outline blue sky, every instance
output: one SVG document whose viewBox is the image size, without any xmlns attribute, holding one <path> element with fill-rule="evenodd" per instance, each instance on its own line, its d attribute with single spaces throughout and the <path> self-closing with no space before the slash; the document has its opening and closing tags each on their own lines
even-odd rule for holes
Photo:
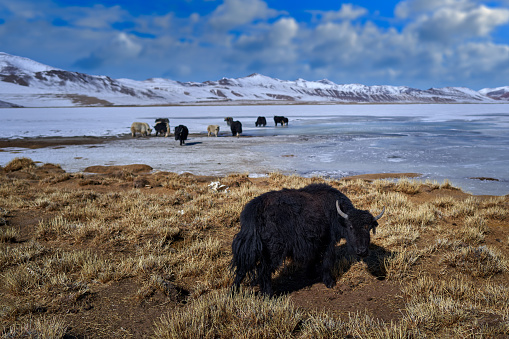
<svg viewBox="0 0 509 339">
<path fill-rule="evenodd" d="M 181 81 L 196 81 L 217 80 L 223 77 L 236 78 L 258 73 L 285 80 L 301 78 L 308 80 L 328 79 L 339 84 L 359 83 L 367 85 L 399 85 L 426 89 L 431 87 L 464 86 L 477 90 L 509 85 L 509 0 L 489 1 L 465 0 L 302 1 L 298 0 L 137 0 L 126 1 L 58 0 L 0 0 L 0 51 L 29 58 L 62 69 L 118 78 L 144 79 L 160 77 Z"/>
</svg>

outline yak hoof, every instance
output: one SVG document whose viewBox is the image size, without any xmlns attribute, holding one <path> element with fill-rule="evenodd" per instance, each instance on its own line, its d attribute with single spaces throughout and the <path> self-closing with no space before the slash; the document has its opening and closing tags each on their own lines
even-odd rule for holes
<svg viewBox="0 0 509 339">
<path fill-rule="evenodd" d="M 336 284 L 336 282 L 330 277 L 327 277 L 326 279 L 325 277 L 323 281 L 325 285 L 327 288 L 333 288 Z"/>
</svg>

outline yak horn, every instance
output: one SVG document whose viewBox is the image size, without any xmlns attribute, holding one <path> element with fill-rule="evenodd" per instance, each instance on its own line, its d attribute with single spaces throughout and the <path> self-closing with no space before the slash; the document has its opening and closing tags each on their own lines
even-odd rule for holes
<svg viewBox="0 0 509 339">
<path fill-rule="evenodd" d="M 374 218 L 375 220 L 375 221 L 381 218 L 383 215 L 385 211 L 385 206 L 384 206 L 382 211 L 379 215 Z"/>
<path fill-rule="evenodd" d="M 344 219 L 348 219 L 348 215 L 342 211 L 339 205 L 339 203 L 337 200 L 336 203 L 337 210 L 340 216 L 344 218 Z"/>
</svg>

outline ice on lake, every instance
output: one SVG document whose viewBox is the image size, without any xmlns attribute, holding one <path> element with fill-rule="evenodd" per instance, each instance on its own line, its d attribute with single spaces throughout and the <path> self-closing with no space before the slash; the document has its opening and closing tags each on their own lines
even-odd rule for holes
<svg viewBox="0 0 509 339">
<path fill-rule="evenodd" d="M 58 163 L 67 171 L 77 172 L 91 165 L 119 165 L 137 163 L 147 164 L 158 170 L 220 176 L 230 173 L 249 173 L 254 177 L 276 171 L 289 174 L 338 178 L 343 176 L 370 173 L 414 172 L 423 174 L 423 178 L 440 182 L 446 180 L 470 193 L 501 195 L 509 194 L 509 104 L 473 104 L 413 105 L 313 105 L 145 107 L 0 109 L 1 131 L 2 138 L 18 138 L 48 136 L 119 136 L 128 134 L 132 121 L 146 122 L 153 126 L 155 118 L 168 117 L 172 127 L 184 123 L 193 134 L 182 148 L 172 137 L 123 138 L 102 144 L 33 149 L 5 149 L 0 154 L 0 165 L 4 165 L 15 157 L 29 157 L 36 161 Z M 241 138 L 233 138 L 224 120 L 227 115 L 242 122 L 244 132 Z M 221 125 L 220 137 L 206 137 L 206 127 L 210 124 Z M 272 118 L 275 114 L 289 117 L 289 126 L 275 127 Z M 254 127 L 257 116 L 265 116 L 269 124 L 265 127 Z M 476 177 L 494 178 L 499 181 L 480 181 Z"/>
</svg>

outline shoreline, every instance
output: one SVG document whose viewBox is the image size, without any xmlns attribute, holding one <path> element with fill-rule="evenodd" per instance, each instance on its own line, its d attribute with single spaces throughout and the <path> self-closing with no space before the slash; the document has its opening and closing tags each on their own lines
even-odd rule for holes
<svg viewBox="0 0 509 339">
<path fill-rule="evenodd" d="M 127 134 L 122 136 L 112 136 L 102 137 L 86 136 L 64 137 L 46 137 L 32 138 L 10 139 L 0 139 L 0 152 L 6 151 L 2 148 L 20 148 L 35 149 L 49 147 L 81 145 L 89 145 L 100 144 L 113 141 L 129 139 L 134 139 L 131 135 Z M 420 173 L 413 173 L 403 172 L 401 173 L 375 173 L 346 176 L 340 179 L 349 180 L 357 180 L 357 179 L 369 181 L 380 179 L 418 178 L 423 175 Z M 118 170 L 118 168 L 128 168 L 136 164 L 126 164 L 124 165 L 117 165 L 107 166 L 95 165 L 87 167 L 84 172 L 89 173 L 108 173 L 109 169 Z M 189 136 L 206 136 L 206 134 L 193 134 Z M 140 164 L 149 167 L 148 165 Z"/>
<path fill-rule="evenodd" d="M 90 148 L 99 147 L 104 144 L 113 143 L 117 141 L 126 142 L 138 140 L 157 140 L 162 141 L 167 139 L 170 143 L 175 138 L 171 135 L 165 138 L 161 136 L 157 137 L 153 136 L 145 137 L 133 137 L 129 134 L 125 134 L 114 136 L 81 136 L 59 137 L 31 137 L 15 139 L 0 138 L 0 152 L 20 153 L 19 157 L 33 158 L 29 154 L 23 155 L 28 150 L 46 149 L 53 154 L 52 149 L 56 150 L 64 148 L 68 146 L 85 146 L 90 145 Z M 414 179 L 423 181 L 431 179 L 424 174 L 419 172 L 405 171 L 404 167 L 399 172 L 397 168 L 392 172 L 376 172 L 376 171 L 358 174 L 346 175 L 340 178 L 343 180 L 362 180 L 371 181 L 381 179 L 397 180 L 404 178 Z M 225 150 L 228 149 L 234 152 L 236 148 L 235 143 L 236 137 L 224 134 L 218 139 L 222 141 L 221 145 L 213 146 L 213 154 L 222 154 L 218 156 L 224 160 L 216 163 L 215 166 L 227 166 L 227 162 L 224 157 Z M 75 170 L 66 168 L 65 170 L 69 173 L 77 172 L 96 173 L 91 171 L 83 170 L 85 168 L 110 167 L 109 162 L 93 161 L 93 160 L 83 165 L 82 169 Z M 141 164 L 153 167 L 156 171 L 160 170 L 164 171 L 150 162 L 145 162 L 142 156 L 139 160 L 118 162 L 115 166 L 127 166 L 135 164 Z M 480 174 L 482 175 L 474 177 L 469 177 L 470 180 L 480 182 L 490 182 L 497 183 L 499 179 Z M 60 159 L 52 160 L 52 155 L 50 158 L 42 161 L 38 159 L 33 159 L 39 164 L 49 163 L 62 164 Z M 207 133 L 191 133 L 190 138 L 207 138 Z M 196 172 L 196 166 L 191 166 L 186 172 L 192 173 L 198 175 L 209 175 L 206 173 L 202 173 Z M 487 192 L 483 193 L 479 192 L 472 195 L 482 195 L 503 196 L 508 194 L 495 194 Z M 181 152 L 187 152 L 193 149 L 181 148 L 177 147 L 172 149 Z M 471 190 L 460 185 L 454 185 L 466 192 L 471 192 Z M 84 157 L 79 154 L 74 156 L 75 161 L 80 161 Z M 255 174 L 262 173 L 258 167 L 258 172 L 254 169 L 247 171 Z M 254 161 L 248 157 L 244 157 L 241 161 Z M 437 180 L 452 180 L 446 176 Z M 250 136 L 243 136 L 241 139 L 249 140 Z M 180 173 L 173 168 L 167 171 Z M 288 170 L 281 173 L 290 174 Z M 289 155 L 284 154 L 280 157 L 286 157 Z M 265 173 L 272 172 L 268 169 Z M 210 141 L 216 141 L 215 137 Z M 174 159 L 181 158 L 183 158 L 178 156 Z M 197 145 L 203 141 L 198 141 Z M 248 164 L 246 168 L 251 168 Z M 215 176 L 220 175 L 216 172 Z M 206 164 L 205 160 L 202 165 Z M 214 165 L 213 161 L 210 165 Z M 240 169 L 240 172 L 245 172 Z M 305 177 L 305 175 L 299 175 Z"/>
<path fill-rule="evenodd" d="M 5 151 L 4 148 L 20 148 L 35 149 L 48 147 L 65 146 L 77 145 L 98 144 L 116 140 L 124 139 L 124 136 L 109 136 L 105 137 L 85 136 L 75 136 L 73 137 L 44 137 L 30 138 L 8 139 L 4 138 L 0 139 L 0 151 Z"/>
<path fill-rule="evenodd" d="M 134 139 L 141 138 L 159 138 L 163 139 L 165 137 L 157 137 L 153 135 L 146 137 L 137 136 L 133 137 L 129 134 L 123 134 L 125 135 L 109 136 L 80 136 L 58 137 L 32 137 L 12 139 L 4 138 L 0 138 L 0 152 L 5 151 L 4 148 L 17 148 L 36 149 L 50 147 L 67 146 L 100 144 L 113 141 Z M 205 133 L 190 133 L 189 137 L 199 137 L 208 136 Z M 171 135 L 165 139 L 173 140 L 173 135 Z"/>
<path fill-rule="evenodd" d="M 9 139 L 0 139 L 0 152 L 5 152 L 4 148 L 19 148 L 34 149 L 50 147 L 100 144 L 113 141 L 129 139 L 134 139 L 131 135 L 127 134 L 122 136 L 110 136 L 104 137 L 86 136 L 64 137 L 47 137 L 31 138 Z M 357 180 L 357 179 L 369 181 L 380 179 L 418 178 L 423 175 L 420 173 L 414 173 L 402 172 L 400 173 L 373 173 L 347 176 L 340 178 L 346 180 Z M 117 170 L 120 168 L 129 168 L 135 165 L 142 165 L 151 168 L 150 166 L 143 164 L 126 164 L 124 165 L 113 165 L 109 166 L 93 165 L 86 168 L 84 172 L 89 173 L 107 173 L 110 169 Z M 192 134 L 189 136 L 206 136 L 206 134 Z"/>
</svg>

